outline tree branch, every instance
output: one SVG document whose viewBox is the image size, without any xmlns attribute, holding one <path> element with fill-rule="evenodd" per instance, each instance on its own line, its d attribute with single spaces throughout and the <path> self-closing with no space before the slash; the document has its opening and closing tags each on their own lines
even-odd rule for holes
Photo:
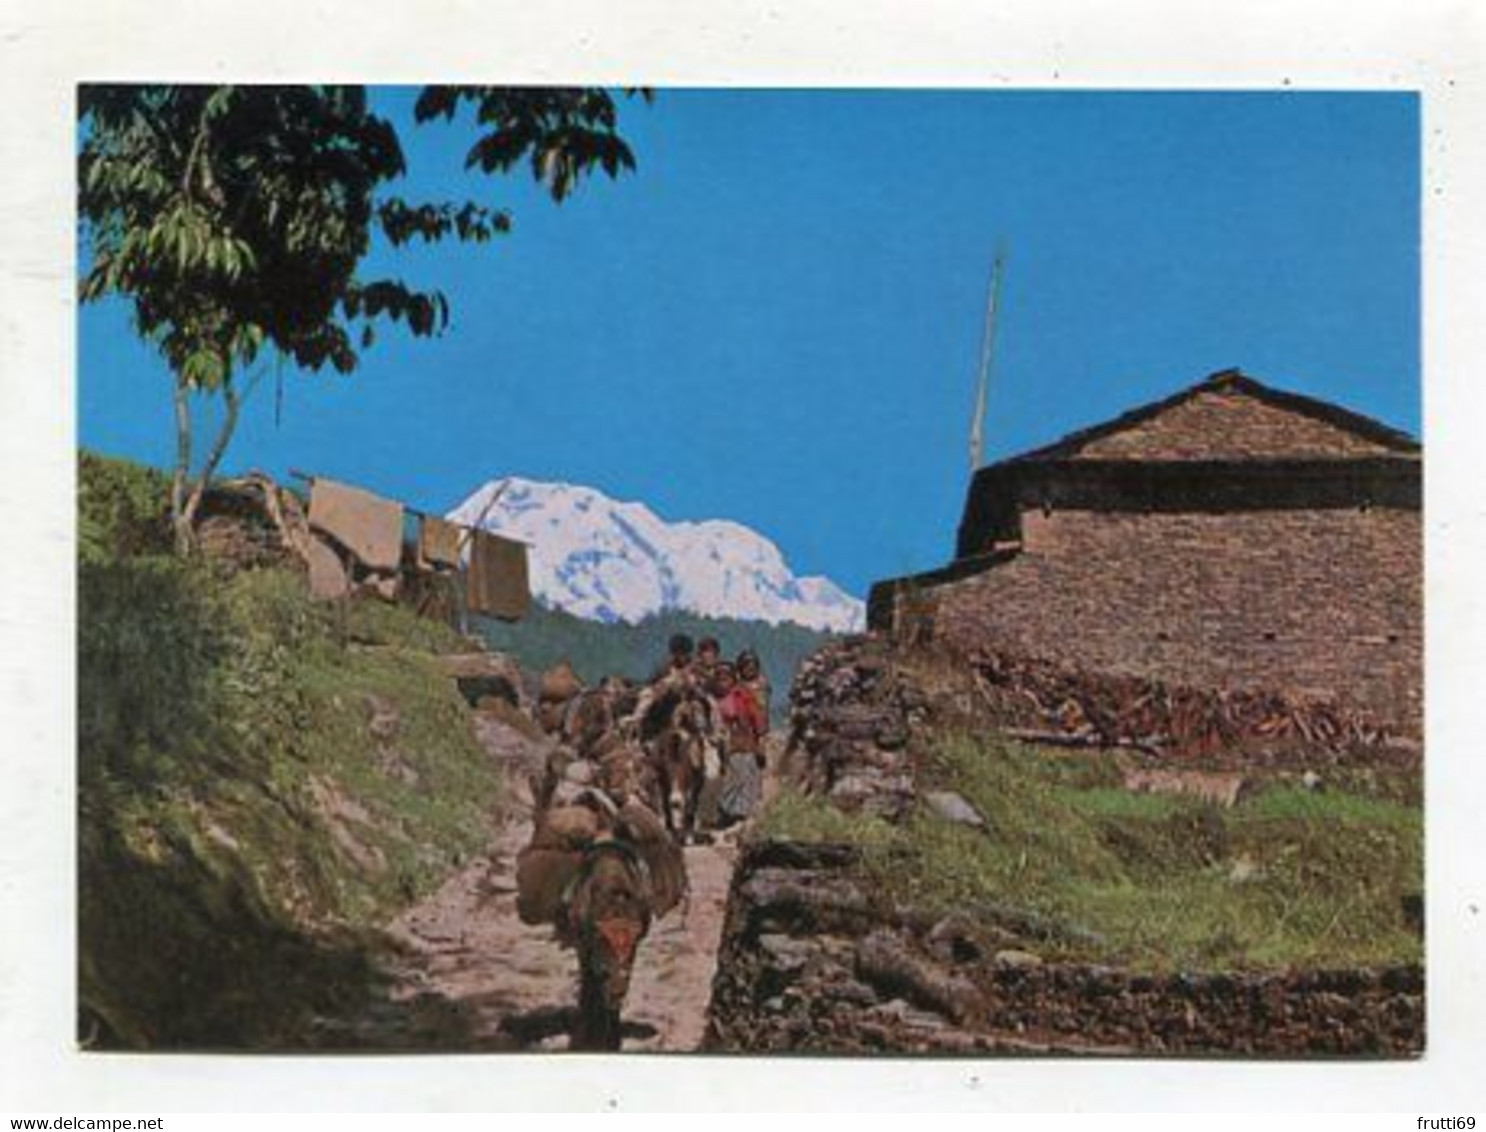
<svg viewBox="0 0 1486 1132">
<path fill-rule="evenodd" d="M 197 126 L 182 174 L 181 190 L 187 202 L 193 202 L 191 178 L 195 166 L 200 158 L 208 133 L 208 114 L 211 98 L 209 93 L 203 102 L 199 116 Z"/>
</svg>

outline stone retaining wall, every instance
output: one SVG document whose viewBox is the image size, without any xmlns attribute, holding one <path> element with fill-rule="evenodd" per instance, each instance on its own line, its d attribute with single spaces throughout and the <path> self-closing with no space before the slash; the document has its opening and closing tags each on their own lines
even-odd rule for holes
<svg viewBox="0 0 1486 1132">
<path fill-rule="evenodd" d="M 874 906 L 868 887 L 854 874 L 855 852 L 851 847 L 765 842 L 746 852 L 735 875 L 711 1006 L 707 1049 L 738 1052 L 943 1053 L 1401 1057 L 1423 1051 L 1424 981 L 1419 967 L 1270 974 L 1145 975 L 1090 965 L 1043 964 L 1031 953 L 1008 945 L 1036 932 L 1035 922 L 1006 926 L 1002 940 L 951 916 L 927 923 L 905 909 L 892 913 Z"/>
<path fill-rule="evenodd" d="M 1256 974 L 1146 975 L 1098 966 L 1045 963 L 1037 954 L 1060 930 L 1016 908 L 978 909 L 976 917 L 927 915 L 913 907 L 888 906 L 860 867 L 859 850 L 848 845 L 763 840 L 746 847 L 733 878 L 709 1015 L 707 1050 L 753 1052 L 1218 1055 L 1396 1057 L 1418 1054 L 1424 1046 L 1424 994 L 1421 968 Z M 827 647 L 803 668 L 794 691 L 793 731 L 783 773 L 793 787 L 828 799 L 840 808 L 899 821 L 922 801 L 937 807 L 943 800 L 920 790 L 915 780 L 915 755 L 954 705 L 929 696 L 915 675 L 881 642 L 859 639 Z"/>
</svg>

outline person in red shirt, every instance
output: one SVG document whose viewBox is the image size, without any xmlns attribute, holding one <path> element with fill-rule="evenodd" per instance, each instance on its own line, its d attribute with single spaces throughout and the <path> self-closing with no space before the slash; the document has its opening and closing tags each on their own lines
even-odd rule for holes
<svg viewBox="0 0 1486 1132">
<path fill-rule="evenodd" d="M 761 801 L 764 760 L 763 741 L 768 729 L 767 718 L 753 691 L 737 682 L 734 666 L 724 663 L 718 665 L 714 684 L 718 716 L 726 743 L 727 757 L 718 803 L 720 824 L 725 828 L 752 815 Z"/>
<path fill-rule="evenodd" d="M 763 713 L 766 731 L 768 725 L 771 696 L 771 687 L 762 670 L 759 658 L 753 650 L 745 650 L 739 653 L 735 665 L 738 685 L 751 690 Z"/>
</svg>

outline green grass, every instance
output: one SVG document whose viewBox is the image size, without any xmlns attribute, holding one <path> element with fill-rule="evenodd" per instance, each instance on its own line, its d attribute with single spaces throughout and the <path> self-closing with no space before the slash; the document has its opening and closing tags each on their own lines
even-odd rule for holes
<svg viewBox="0 0 1486 1132">
<path fill-rule="evenodd" d="M 102 563 L 147 553 L 163 553 L 171 547 L 169 519 L 169 481 L 163 472 L 137 464 L 82 451 L 78 455 L 78 505 L 79 557 L 82 562 Z"/>
<path fill-rule="evenodd" d="M 474 737 L 468 710 L 434 655 L 459 645 L 454 635 L 399 608 L 369 605 L 338 608 L 312 600 L 299 577 L 276 569 L 233 573 L 156 554 L 119 554 L 139 517 L 124 509 L 107 510 L 79 564 L 78 710 L 80 997 L 90 1024 L 102 1024 L 106 1042 L 127 1047 L 303 1045 L 307 1017 L 370 991 L 365 932 L 440 883 L 484 845 L 499 796 L 495 770 Z M 106 463 L 84 469 L 84 483 L 117 475 Z M 117 494 L 106 482 L 94 498 Z"/>
<path fill-rule="evenodd" d="M 471 646 L 450 626 L 444 622 L 412 615 L 406 607 L 374 600 L 355 601 L 344 607 L 343 631 L 348 640 L 361 644 L 411 648 L 435 654 L 449 654 L 469 651 Z"/>
<path fill-rule="evenodd" d="M 486 810 L 495 802 L 495 777 L 474 739 L 464 704 L 429 652 L 415 644 L 364 650 L 342 644 L 334 612 L 312 601 L 294 576 L 270 570 L 224 576 L 159 558 L 82 571 L 80 660 L 80 755 L 84 786 L 111 781 L 129 789 L 131 823 L 168 825 L 210 855 L 213 851 L 199 836 L 209 824 L 235 841 L 263 890 L 319 919 L 361 923 L 432 885 L 480 843 Z M 387 868 L 361 868 L 326 840 L 310 778 L 343 792 L 367 817 L 349 819 L 356 839 L 387 858 Z M 368 725 L 379 703 L 396 711 L 396 732 L 383 741 L 369 734 Z M 389 608 L 383 622 L 406 616 L 414 642 L 426 634 L 413 616 Z"/>
<path fill-rule="evenodd" d="M 762 816 L 755 834 L 761 838 L 820 843 L 845 843 L 860 846 L 888 846 L 898 842 L 898 830 L 890 823 L 871 816 L 848 814 L 825 800 L 789 789 L 783 789 Z"/>
<path fill-rule="evenodd" d="M 922 810 L 896 828 L 874 819 L 839 814 L 825 802 L 785 793 L 762 819 L 760 835 L 853 842 L 864 846 L 864 867 L 885 899 L 937 912 L 954 911 L 1004 921 L 1008 913 L 1033 919 L 1050 931 L 1036 946 L 1048 957 L 1116 963 L 1150 971 L 1307 968 L 1422 962 L 1422 944 L 1403 922 L 1401 900 L 1423 888 L 1422 814 L 1418 807 L 1364 795 L 1281 787 L 1265 788 L 1230 810 L 1182 796 L 1129 793 L 1117 787 L 1118 773 L 1109 756 L 1050 753 L 991 738 L 959 738 L 941 743 L 925 773 L 930 782 L 959 791 L 987 818 L 988 833 L 950 823 Z"/>
</svg>

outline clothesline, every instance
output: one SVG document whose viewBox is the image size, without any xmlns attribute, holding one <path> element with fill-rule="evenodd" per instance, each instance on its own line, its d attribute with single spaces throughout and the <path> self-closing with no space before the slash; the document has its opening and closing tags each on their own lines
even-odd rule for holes
<svg viewBox="0 0 1486 1132">
<path fill-rule="evenodd" d="M 400 504 L 405 511 L 422 519 L 436 519 L 458 527 L 465 532 L 461 540 L 460 549 L 465 549 L 473 532 L 480 529 L 491 508 L 503 492 L 508 481 L 503 480 L 486 504 L 484 509 L 474 524 L 461 523 L 436 514 L 427 512 L 408 504 Z M 293 478 L 311 485 L 318 479 L 328 478 L 290 468 L 289 475 Z M 500 532 L 500 537 L 532 548 L 535 544 L 530 541 L 505 532 Z"/>
<path fill-rule="evenodd" d="M 485 530 L 482 525 L 507 485 L 504 481 L 491 492 L 473 526 L 452 522 L 338 480 L 290 469 L 290 476 L 309 484 L 309 524 L 335 541 L 354 560 L 375 573 L 370 584 L 389 597 L 395 597 L 408 545 L 407 513 L 419 515 L 420 527 L 413 541 L 419 570 L 457 573 L 465 598 L 464 609 L 509 620 L 524 618 L 531 601 L 527 543 Z"/>
</svg>

